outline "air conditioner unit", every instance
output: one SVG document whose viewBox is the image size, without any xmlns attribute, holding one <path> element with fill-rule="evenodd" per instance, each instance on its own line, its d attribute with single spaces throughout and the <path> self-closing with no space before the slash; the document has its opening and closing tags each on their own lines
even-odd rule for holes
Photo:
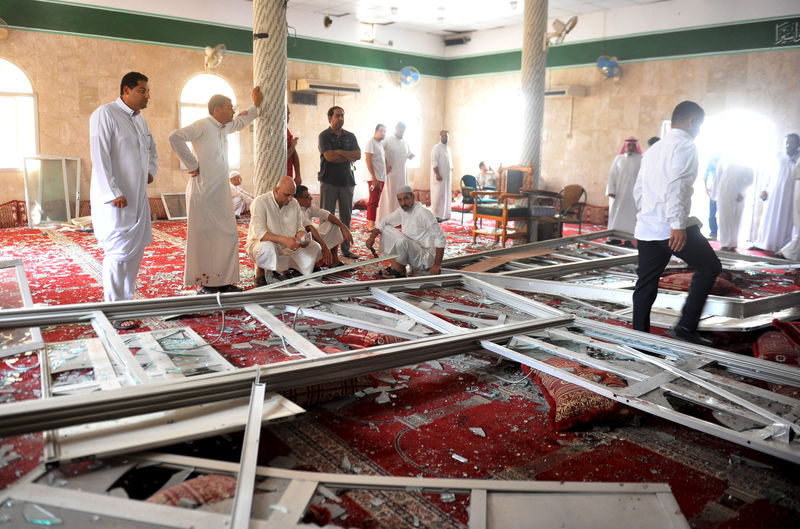
<svg viewBox="0 0 800 529">
<path fill-rule="evenodd" d="M 332 81 L 327 81 L 312 79 L 299 79 L 290 81 L 290 91 L 312 91 L 318 93 L 334 94 L 353 93 L 359 93 L 360 89 L 359 85 L 354 83 L 348 83 Z"/>
<path fill-rule="evenodd" d="M 575 85 L 566 85 L 568 86 L 554 87 L 545 91 L 545 97 L 583 97 L 587 95 L 587 89 L 585 86 Z"/>
<path fill-rule="evenodd" d="M 443 38 L 445 46 L 463 45 L 471 41 L 471 36 L 467 34 L 457 34 L 455 35 L 447 36 Z"/>
</svg>

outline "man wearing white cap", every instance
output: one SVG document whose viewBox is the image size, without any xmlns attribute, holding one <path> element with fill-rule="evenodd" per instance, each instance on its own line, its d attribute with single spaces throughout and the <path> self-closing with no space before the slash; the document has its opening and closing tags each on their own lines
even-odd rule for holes
<svg viewBox="0 0 800 529">
<path fill-rule="evenodd" d="M 383 255 L 393 254 L 397 256 L 381 274 L 388 278 L 406 276 L 407 264 L 415 271 L 424 271 L 432 275 L 439 274 L 446 244 L 446 238 L 433 213 L 421 204 L 414 200 L 413 192 L 410 186 L 401 186 L 397 191 L 397 200 L 400 207 L 385 218 L 377 222 L 375 227 L 370 233 L 366 246 L 374 253 L 373 246 L 377 235 L 381 235 L 380 249 Z M 398 230 L 396 226 L 400 226 L 402 231 Z"/>
<path fill-rule="evenodd" d="M 241 188 L 242 180 L 239 171 L 231 171 L 229 179 L 234 213 L 237 218 L 245 213 L 249 213 L 250 205 L 255 197 Z"/>
</svg>

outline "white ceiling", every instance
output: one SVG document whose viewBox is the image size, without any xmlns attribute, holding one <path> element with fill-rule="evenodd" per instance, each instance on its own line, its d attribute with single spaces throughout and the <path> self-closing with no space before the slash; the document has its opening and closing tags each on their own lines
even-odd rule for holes
<svg viewBox="0 0 800 529">
<path fill-rule="evenodd" d="M 525 0 L 289 0 L 288 9 L 331 16 L 335 21 L 337 17 L 382 24 L 390 23 L 393 27 L 444 35 L 454 32 L 475 31 L 522 24 Z M 617 8 L 656 3 L 666 0 L 549 0 L 548 18 L 568 18 L 575 15 Z"/>
</svg>

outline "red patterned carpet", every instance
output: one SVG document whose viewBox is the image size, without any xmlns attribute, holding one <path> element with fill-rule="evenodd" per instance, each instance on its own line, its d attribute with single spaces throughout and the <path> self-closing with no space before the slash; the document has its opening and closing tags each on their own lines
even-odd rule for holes
<svg viewBox="0 0 800 529">
<path fill-rule="evenodd" d="M 402 476 L 589 481 L 669 482 L 684 515 L 696 529 L 800 528 L 800 474 L 798 467 L 650 416 L 627 412 L 617 419 L 584 425 L 575 431 L 555 432 L 548 421 L 549 405 L 534 382 L 514 364 L 483 355 L 463 355 L 365 377 L 343 386 L 342 398 L 315 406 L 298 419 L 263 429 L 260 462 L 264 464 L 278 460 L 288 467 L 323 471 Z M 101 300 L 100 254 L 92 234 L 16 228 L 3 230 L 0 260 L 23 259 L 35 303 L 60 304 Z M 466 522 L 466 497 L 349 491 L 340 496 L 348 517 L 332 520 L 337 526 L 366 528 L 387 527 L 463 528 Z M 163 221 L 154 223 L 154 242 L 147 250 L 139 280 L 139 297 L 193 294 L 182 286 L 185 222 Z M 269 338 L 269 332 L 253 324 L 241 310 L 227 313 L 225 335 L 216 348 L 238 367 L 286 360 L 285 352 L 275 347 L 233 348 L 236 343 Z M 35 356 L 22 355 L 0 363 L 0 401 L 38 398 L 39 382 Z M 21 457 L 0 465 L 0 486 L 8 485 L 37 464 L 42 445 L 39 435 L 0 439 Z M 238 460 L 240 437 L 233 435 L 172 447 L 172 451 Z M 448 256 L 486 249 L 489 239 L 472 246 L 468 215 L 462 227 L 459 214 L 444 225 L 449 237 Z M 219 333 L 219 315 L 193 315 L 180 321 L 210 341 Z M 42 329 L 47 342 L 94 336 L 91 327 L 74 325 Z M 387 404 L 376 403 L 376 394 L 352 394 L 353 390 L 386 385 L 388 375 L 396 380 Z M 252 285 L 252 265 L 241 250 L 241 282 L 246 288 Z M 747 354 L 752 337 L 730 336 L 724 340 Z M 349 347 L 336 336 L 320 336 L 329 352 Z M 146 329 L 176 324 L 147 318 Z M 355 231 L 361 241 L 362 212 L 354 218 Z M 353 251 L 367 259 L 369 252 L 357 243 Z M 243 244 L 247 225 L 239 224 Z M 312 320 L 298 319 L 298 324 L 314 324 Z M 303 395 L 290 395 L 303 405 Z M 358 275 L 376 273 L 377 267 Z"/>
</svg>

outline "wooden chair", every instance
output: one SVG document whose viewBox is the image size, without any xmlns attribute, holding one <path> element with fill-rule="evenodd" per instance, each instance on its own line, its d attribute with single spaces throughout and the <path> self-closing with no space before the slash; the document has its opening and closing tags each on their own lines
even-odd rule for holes
<svg viewBox="0 0 800 529">
<path fill-rule="evenodd" d="M 561 210 L 559 214 L 562 224 L 565 222 L 577 223 L 579 227 L 579 235 L 582 230 L 582 223 L 583 211 L 586 205 L 587 194 L 584 188 L 576 184 L 566 186 L 559 192 L 562 197 Z"/>
<path fill-rule="evenodd" d="M 532 173 L 531 167 L 513 166 L 501 170 L 500 174 L 499 191 L 482 191 L 472 192 L 472 196 L 476 199 L 473 205 L 473 221 L 472 238 L 474 244 L 478 234 L 492 237 L 496 244 L 499 240 L 504 247 L 507 240 L 516 238 L 527 239 L 527 227 L 529 214 L 527 196 L 519 191 L 524 187 L 526 176 L 529 180 Z M 495 229 L 482 227 L 482 219 L 494 220 Z M 484 200 L 493 198 L 497 200 L 493 203 Z"/>
</svg>

